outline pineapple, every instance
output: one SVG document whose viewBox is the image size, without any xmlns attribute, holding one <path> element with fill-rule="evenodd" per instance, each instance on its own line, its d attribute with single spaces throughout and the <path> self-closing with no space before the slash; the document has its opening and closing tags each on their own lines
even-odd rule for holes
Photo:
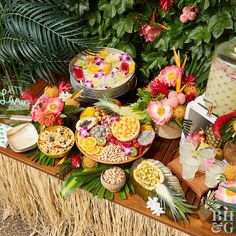
<svg viewBox="0 0 236 236">
<path fill-rule="evenodd" d="M 217 139 L 217 138 L 214 133 L 213 129 L 213 125 L 212 124 L 208 126 L 205 132 L 206 134 L 206 140 L 207 144 L 208 144 L 213 147 L 216 148 L 222 148 L 224 143 L 221 139 Z"/>
</svg>

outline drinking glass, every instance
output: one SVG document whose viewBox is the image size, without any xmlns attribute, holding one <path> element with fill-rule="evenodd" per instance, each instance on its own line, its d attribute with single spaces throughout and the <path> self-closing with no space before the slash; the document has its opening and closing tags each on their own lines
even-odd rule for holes
<svg viewBox="0 0 236 236">
<path fill-rule="evenodd" d="M 193 152 L 194 152 L 197 146 L 196 144 L 188 141 L 182 141 L 181 143 L 180 141 L 179 149 L 180 159 L 180 163 L 182 163 L 183 159 L 188 158 L 193 156 Z"/>
<path fill-rule="evenodd" d="M 215 149 L 211 147 L 206 147 L 208 148 L 198 150 L 199 158 L 200 163 L 199 170 L 200 172 L 205 173 L 206 169 L 205 168 L 205 161 L 210 160 L 215 160 L 216 153 Z"/>
<path fill-rule="evenodd" d="M 196 173 L 199 167 L 200 163 L 198 159 L 191 157 L 183 159 L 182 166 L 182 174 L 183 178 L 187 180 L 191 180 L 194 179 Z"/>
<path fill-rule="evenodd" d="M 210 188 L 215 188 L 219 182 L 219 180 L 217 180 L 217 177 L 218 175 L 223 173 L 224 169 L 223 165 L 222 165 L 218 163 L 216 163 L 212 164 L 206 171 L 205 178 L 205 185 Z"/>
</svg>

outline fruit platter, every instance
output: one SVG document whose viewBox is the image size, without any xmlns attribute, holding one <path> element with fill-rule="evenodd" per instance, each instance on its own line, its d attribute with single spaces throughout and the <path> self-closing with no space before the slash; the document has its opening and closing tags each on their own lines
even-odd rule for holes
<svg viewBox="0 0 236 236">
<path fill-rule="evenodd" d="M 145 154 L 150 147 L 155 137 L 155 133 L 150 125 L 141 124 L 138 118 L 131 116 L 111 115 L 107 115 L 102 112 L 104 116 L 96 116 L 96 111 L 94 116 L 83 117 L 76 123 L 76 132 L 75 137 L 77 146 L 83 154 L 98 162 L 102 163 L 111 164 L 122 164 L 134 161 L 140 157 Z"/>
</svg>

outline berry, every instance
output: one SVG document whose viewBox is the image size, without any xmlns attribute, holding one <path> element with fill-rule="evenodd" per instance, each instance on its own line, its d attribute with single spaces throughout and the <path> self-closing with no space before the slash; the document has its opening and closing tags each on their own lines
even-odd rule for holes
<svg viewBox="0 0 236 236">
<path fill-rule="evenodd" d="M 134 146 L 134 147 L 139 148 L 140 146 L 140 144 L 139 143 L 135 143 Z"/>
<path fill-rule="evenodd" d="M 192 11 L 193 12 L 188 13 L 188 15 L 187 15 L 189 20 L 192 21 L 194 21 L 196 18 L 196 13 Z"/>
<path fill-rule="evenodd" d="M 138 155 L 141 155 L 142 153 L 142 151 L 138 150 Z"/>
<path fill-rule="evenodd" d="M 193 10 L 191 7 L 187 6 L 185 6 L 182 10 L 183 15 L 184 14 L 187 14 Z"/>
<path fill-rule="evenodd" d="M 183 24 L 188 22 L 189 18 L 188 15 L 184 14 L 183 13 L 180 17 L 180 20 Z"/>
<path fill-rule="evenodd" d="M 133 144 L 137 143 L 139 142 L 135 139 L 134 141 L 133 139 Z"/>
<path fill-rule="evenodd" d="M 115 143 L 116 139 L 115 138 L 111 138 L 110 142 L 113 143 Z"/>
</svg>

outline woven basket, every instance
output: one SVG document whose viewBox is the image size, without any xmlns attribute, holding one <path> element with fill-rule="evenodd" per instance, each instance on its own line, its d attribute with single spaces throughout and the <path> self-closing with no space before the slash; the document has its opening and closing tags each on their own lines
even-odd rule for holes
<svg viewBox="0 0 236 236">
<path fill-rule="evenodd" d="M 163 138 L 168 139 L 176 139 L 181 137 L 182 129 L 173 121 L 171 121 L 163 125 L 157 125 L 155 124 L 154 128 L 157 135 Z"/>
</svg>

